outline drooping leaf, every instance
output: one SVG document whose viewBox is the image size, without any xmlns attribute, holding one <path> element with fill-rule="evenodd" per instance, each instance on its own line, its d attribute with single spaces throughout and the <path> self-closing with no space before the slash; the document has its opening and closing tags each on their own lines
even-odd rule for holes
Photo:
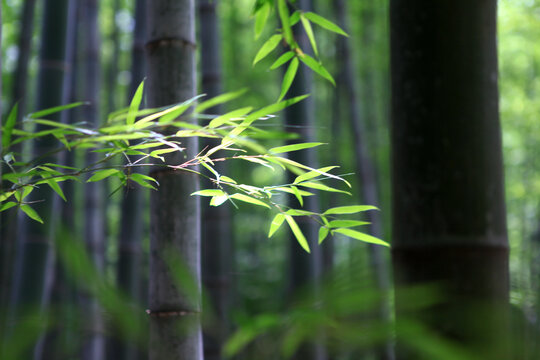
<svg viewBox="0 0 540 360">
<path fill-rule="evenodd" d="M 20 206 L 20 208 L 27 216 L 33 220 L 34 220 L 43 224 L 44 223 L 40 216 L 38 214 L 33 208 L 26 204 L 24 204 Z"/>
<path fill-rule="evenodd" d="M 271 7 L 270 3 L 265 2 L 259 9 L 257 9 L 255 16 L 255 39 L 259 38 L 263 31 L 269 15 L 270 13 Z"/>
<path fill-rule="evenodd" d="M 7 210 L 17 205 L 17 203 L 15 202 L 10 201 L 3 203 L 0 207 L 0 212 Z"/>
<path fill-rule="evenodd" d="M 157 189 L 152 183 L 156 183 L 159 187 L 159 184 L 157 180 L 149 176 L 143 174 L 137 173 L 132 173 L 129 178 L 133 181 L 144 187 L 149 188 L 154 190 L 158 190 Z"/>
<path fill-rule="evenodd" d="M 237 91 L 225 93 L 212 98 L 203 102 L 202 102 L 195 107 L 195 112 L 201 113 L 208 109 L 213 107 L 233 100 L 237 98 L 246 93 L 247 89 L 242 89 Z"/>
<path fill-rule="evenodd" d="M 280 213 L 276 215 L 272 221 L 268 235 L 269 238 L 272 237 L 275 232 L 280 228 L 283 223 L 285 219 L 285 216 L 282 214 Z"/>
<path fill-rule="evenodd" d="M 319 190 L 330 192 L 345 193 L 343 194 L 353 195 L 349 192 L 333 188 L 318 182 L 302 182 L 297 185 L 302 186 Z"/>
<path fill-rule="evenodd" d="M 81 106 L 82 105 L 87 105 L 90 103 L 86 102 L 74 102 L 76 103 L 72 103 L 60 106 L 53 107 L 29 114 L 29 117 L 33 119 L 41 118 L 46 116 L 52 114 L 65 110 L 70 109 Z"/>
<path fill-rule="evenodd" d="M 13 130 L 15 126 L 18 114 L 18 101 L 13 107 L 8 115 L 5 123 L 2 129 L 2 150 L 5 154 L 9 148 L 11 144 L 11 138 Z"/>
<path fill-rule="evenodd" d="M 296 222 L 293 217 L 289 215 L 285 215 L 285 218 L 288 224 L 296 238 L 298 242 L 301 246 L 306 252 L 310 253 L 310 249 L 307 241 L 301 230 Z"/>
<path fill-rule="evenodd" d="M 365 242 L 389 247 L 391 245 L 390 244 L 382 240 L 370 235 L 354 230 L 346 228 L 339 228 L 332 231 L 336 232 L 352 238 L 355 239 Z"/>
<path fill-rule="evenodd" d="M 34 187 L 32 186 L 26 186 L 14 193 L 15 198 L 16 198 L 19 203 L 23 201 L 34 189 Z"/>
<path fill-rule="evenodd" d="M 136 115 L 136 113 L 139 109 L 142 100 L 144 88 L 144 79 L 139 85 L 131 101 L 127 115 L 126 120 L 126 125 L 133 125 L 135 121 Z"/>
<path fill-rule="evenodd" d="M 190 195 L 208 196 L 212 197 L 217 196 L 221 196 L 226 195 L 225 192 L 219 189 L 204 189 L 206 190 L 201 190 L 193 193 Z"/>
<path fill-rule="evenodd" d="M 320 227 L 318 235 L 318 243 L 321 244 L 326 238 L 329 232 L 329 229 L 325 227 Z"/>
<path fill-rule="evenodd" d="M 331 228 L 344 228 L 353 227 L 370 224 L 369 222 L 353 220 L 334 220 L 329 222 L 328 226 Z"/>
<path fill-rule="evenodd" d="M 271 36 L 262 46 L 257 53 L 253 61 L 252 65 L 254 65 L 263 59 L 275 49 L 283 38 L 283 36 L 279 34 L 274 34 L 276 35 Z"/>
<path fill-rule="evenodd" d="M 378 210 L 378 208 L 374 206 L 366 205 L 355 205 L 351 206 L 345 206 L 337 207 L 329 209 L 324 212 L 325 215 L 336 214 L 352 214 L 365 211 L 372 210 Z"/>
<path fill-rule="evenodd" d="M 299 190 L 296 186 L 292 186 L 290 187 L 293 192 L 293 193 L 299 202 L 302 207 L 304 206 L 303 198 Z"/>
<path fill-rule="evenodd" d="M 221 181 L 229 183 L 236 184 L 238 183 L 233 179 L 229 177 L 225 176 L 221 176 L 220 178 L 220 182 Z"/>
<path fill-rule="evenodd" d="M 324 167 L 319 169 L 308 172 L 298 176 L 294 181 L 294 184 L 298 184 L 304 181 L 312 179 L 321 176 L 328 176 L 327 172 L 333 169 L 339 167 L 337 166 L 327 166 L 329 167 Z"/>
<path fill-rule="evenodd" d="M 279 96 L 278 101 L 281 101 L 285 96 L 292 84 L 296 75 L 298 69 L 299 63 L 298 59 L 296 56 L 291 62 L 286 72 L 283 77 L 282 83 L 281 92 Z"/>
<path fill-rule="evenodd" d="M 316 41 L 314 35 L 313 30 L 309 21 L 302 13 L 300 17 L 301 22 L 308 37 L 313 50 L 316 57 L 317 56 L 318 58 L 318 51 Z"/>
<path fill-rule="evenodd" d="M 290 18 L 289 13 L 287 2 L 286 0 L 277 0 L 278 11 L 282 26 L 283 37 L 284 37 L 286 41 L 293 50 L 296 46 L 294 39 L 290 22 Z"/>
<path fill-rule="evenodd" d="M 271 207 L 267 204 L 257 199 L 247 195 L 239 193 L 234 193 L 236 194 L 230 195 L 230 199 L 231 198 L 248 203 L 268 208 L 270 208 Z"/>
<path fill-rule="evenodd" d="M 315 142 L 310 142 L 306 143 L 301 143 L 283 146 L 272 148 L 268 151 L 275 154 L 301 150 L 311 148 L 313 148 L 324 144 L 325 143 Z"/>
<path fill-rule="evenodd" d="M 224 194 L 226 195 L 215 196 L 211 198 L 210 205 L 213 206 L 219 206 L 228 200 L 228 195 Z"/>
<path fill-rule="evenodd" d="M 43 174 L 41 175 L 49 186 L 54 191 L 65 201 L 67 201 L 67 200 L 62 189 L 56 181 L 55 180 L 57 179 L 50 179 L 52 178 L 47 179 L 47 175 L 45 174 Z"/>
<path fill-rule="evenodd" d="M 87 181 L 88 182 L 94 182 L 99 181 L 116 174 L 120 172 L 118 169 L 106 169 L 102 170 L 99 170 L 94 173 Z"/>
<path fill-rule="evenodd" d="M 310 56 L 304 53 L 301 57 L 300 55 L 300 60 L 315 72 L 330 82 L 335 86 L 336 86 L 335 80 L 334 80 L 332 76 L 326 69 L 323 65 L 316 60 Z"/>
<path fill-rule="evenodd" d="M 288 51 L 283 54 L 271 65 L 270 69 L 273 70 L 281 66 L 286 63 L 290 60 L 295 56 L 295 53 L 291 51 Z"/>
<path fill-rule="evenodd" d="M 349 37 L 348 36 L 348 34 L 342 29 L 339 26 L 328 20 L 319 15 L 312 12 L 307 12 L 303 14 L 303 15 L 312 22 L 328 30 L 341 35 Z"/>
</svg>

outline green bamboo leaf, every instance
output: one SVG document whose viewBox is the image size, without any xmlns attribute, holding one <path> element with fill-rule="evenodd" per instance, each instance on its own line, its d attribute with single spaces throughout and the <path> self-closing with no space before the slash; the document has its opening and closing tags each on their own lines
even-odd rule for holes
<svg viewBox="0 0 540 360">
<path fill-rule="evenodd" d="M 17 203 L 10 201 L 9 202 L 3 203 L 0 207 L 0 212 L 7 210 L 17 205 Z"/>
<path fill-rule="evenodd" d="M 262 33 L 270 13 L 271 7 L 270 3 L 265 3 L 256 11 L 255 18 L 255 39 L 258 39 Z"/>
<path fill-rule="evenodd" d="M 235 120 L 239 119 L 247 114 L 251 111 L 252 111 L 253 107 L 245 107 L 227 113 L 217 117 L 210 121 L 209 125 L 208 125 L 210 129 L 215 128 L 221 126 L 221 125 L 230 123 L 230 121 L 234 119 Z"/>
<path fill-rule="evenodd" d="M 276 35 L 271 36 L 262 46 L 256 55 L 252 64 L 253 65 L 254 65 L 264 58 L 269 54 L 277 47 L 281 40 L 282 40 L 283 36 L 278 34 L 274 34 Z"/>
<path fill-rule="evenodd" d="M 302 186 L 319 190 L 330 192 L 345 193 L 343 194 L 353 195 L 349 192 L 333 188 L 328 186 L 321 183 L 313 182 L 302 182 L 297 185 Z"/>
<path fill-rule="evenodd" d="M 103 170 L 99 170 L 94 173 L 87 181 L 88 182 L 94 182 L 99 181 L 116 174 L 120 172 L 119 170 L 115 169 L 105 169 Z"/>
<path fill-rule="evenodd" d="M 273 70 L 281 66 L 286 63 L 290 60 L 295 56 L 295 53 L 291 51 L 288 51 L 283 54 L 271 65 L 270 69 Z"/>
<path fill-rule="evenodd" d="M 230 196 L 230 198 L 231 198 L 248 203 L 254 204 L 255 205 L 262 206 L 267 208 L 271 207 L 267 204 L 259 200 L 241 193 L 236 193 Z"/>
<path fill-rule="evenodd" d="M 290 47 L 294 49 L 296 46 L 294 39 L 290 22 L 290 18 L 289 13 L 287 2 L 286 0 L 278 0 L 277 3 L 278 11 L 282 26 L 283 36 Z"/>
<path fill-rule="evenodd" d="M 335 81 L 331 75 L 322 64 L 321 64 L 316 60 L 310 56 L 304 53 L 304 54 L 300 56 L 300 60 L 315 72 L 330 82 L 335 86 L 337 86 L 336 85 Z"/>
<path fill-rule="evenodd" d="M 315 142 L 310 142 L 306 143 L 301 143 L 283 146 L 272 148 L 268 151 L 275 154 L 301 150 L 316 147 L 322 145 L 326 144 L 325 143 Z"/>
<path fill-rule="evenodd" d="M 139 85 L 131 101 L 127 115 L 126 120 L 126 125 L 133 125 L 135 121 L 136 115 L 136 113 L 139 109 L 142 100 L 144 88 L 144 79 Z"/>
<path fill-rule="evenodd" d="M 272 221 L 269 232 L 268 236 L 269 238 L 272 237 L 275 232 L 280 228 L 283 223 L 285 219 L 285 216 L 282 214 L 280 213 L 276 215 Z"/>
<path fill-rule="evenodd" d="M 33 119 L 41 118 L 45 116 L 59 112 L 65 110 L 70 109 L 81 106 L 82 105 L 87 105 L 90 103 L 86 102 L 74 102 L 76 103 L 72 103 L 65 105 L 59 106 L 46 109 L 33 113 L 29 114 L 29 117 Z"/>
<path fill-rule="evenodd" d="M 292 216 L 288 215 L 285 215 L 285 218 L 288 224 L 296 238 L 298 242 L 301 246 L 306 252 L 310 253 L 310 251 L 308 243 L 306 239 L 298 225 Z"/>
<path fill-rule="evenodd" d="M 242 89 L 237 91 L 225 93 L 212 98 L 201 103 L 195 107 L 195 112 L 200 113 L 204 112 L 205 110 L 213 107 L 233 100 L 237 98 L 246 93 L 247 89 Z"/>
<path fill-rule="evenodd" d="M 295 193 L 291 188 L 283 187 L 278 187 L 276 188 L 271 188 L 272 191 L 280 191 L 289 193 L 294 195 Z M 297 189 L 300 195 L 305 196 L 313 196 L 314 194 L 310 192 L 305 191 L 298 189 Z"/>
<path fill-rule="evenodd" d="M 63 191 L 59 185 L 56 181 L 56 179 L 45 179 L 49 176 L 46 174 L 41 174 L 41 175 L 52 190 L 56 192 L 63 200 L 67 202 L 67 200 L 65 196 Z"/>
<path fill-rule="evenodd" d="M 307 20 L 303 14 L 300 14 L 300 19 L 307 35 L 314 52 L 315 56 L 318 57 L 318 51 L 316 41 L 314 35 L 313 30 L 309 21 L 310 20 Z"/>
<path fill-rule="evenodd" d="M 324 167 L 316 170 L 310 171 L 301 175 L 300 175 L 294 180 L 294 184 L 298 184 L 304 181 L 312 179 L 321 176 L 329 176 L 330 174 L 326 173 L 329 171 L 333 169 L 339 167 L 337 166 L 327 166 L 329 167 Z"/>
<path fill-rule="evenodd" d="M 389 243 L 386 242 L 382 240 L 372 236 L 361 232 L 350 229 L 343 228 L 339 228 L 334 230 L 333 231 L 344 235 L 364 242 L 390 247 Z"/>
<path fill-rule="evenodd" d="M 44 223 L 40 216 L 38 214 L 33 208 L 26 204 L 24 204 L 20 206 L 20 208 L 27 216 L 33 220 L 34 220 L 43 224 Z"/>
<path fill-rule="evenodd" d="M 299 60 L 296 56 L 291 62 L 285 74 L 284 75 L 282 83 L 281 92 L 279 96 L 278 101 L 281 101 L 285 96 L 292 84 L 297 72 L 299 64 Z"/>
<path fill-rule="evenodd" d="M 12 191 L 4 192 L 0 194 L 0 202 L 2 202 L 6 200 L 10 197 L 15 193 L 15 190 Z"/>
<path fill-rule="evenodd" d="M 297 10 L 298 11 L 293 12 L 289 18 L 289 22 L 290 26 L 294 26 L 296 24 L 300 21 L 301 12 Z"/>
<path fill-rule="evenodd" d="M 370 224 L 369 222 L 353 220 L 333 220 L 332 222 L 331 220 L 327 226 L 331 228 L 344 228 L 353 227 Z"/>
<path fill-rule="evenodd" d="M 210 205 L 213 206 L 219 206 L 228 200 L 229 197 L 226 193 L 225 195 L 215 196 L 211 198 Z"/>
<path fill-rule="evenodd" d="M 34 189 L 34 187 L 32 186 L 24 186 L 22 190 L 20 189 L 14 193 L 14 195 L 16 199 L 19 203 L 23 201 Z"/>
<path fill-rule="evenodd" d="M 295 216 L 309 216 L 318 215 L 317 213 L 301 209 L 290 209 L 285 212 L 286 215 Z"/>
<path fill-rule="evenodd" d="M 155 190 L 157 190 L 157 188 L 151 184 L 152 182 L 158 185 L 159 187 L 159 185 L 158 181 L 151 177 L 143 174 L 137 173 L 133 173 L 129 176 L 130 180 L 131 180 L 135 182 L 144 187 L 149 188 Z"/>
<path fill-rule="evenodd" d="M 229 177 L 225 176 L 221 176 L 220 178 L 220 182 L 221 181 L 228 183 L 237 184 L 237 182 L 233 179 Z"/>
<path fill-rule="evenodd" d="M 324 212 L 325 215 L 336 214 L 352 214 L 365 211 L 372 210 L 378 210 L 378 208 L 374 206 L 366 205 L 355 205 L 351 206 L 347 206 L 337 207 L 329 209 Z"/>
<path fill-rule="evenodd" d="M 16 123 L 18 112 L 18 101 L 13 107 L 8 115 L 5 123 L 2 129 L 2 150 L 5 154 L 9 148 L 11 144 L 11 137 Z"/>
<path fill-rule="evenodd" d="M 303 15 L 312 22 L 328 30 L 341 35 L 348 37 L 348 34 L 342 29 L 339 26 L 328 20 L 319 15 L 312 12 L 307 12 L 303 14 Z"/>
<path fill-rule="evenodd" d="M 318 243 L 321 244 L 326 238 L 329 232 L 329 229 L 325 227 L 321 227 L 319 230 L 318 237 Z"/>
<path fill-rule="evenodd" d="M 212 197 L 217 196 L 222 196 L 227 194 L 223 191 L 219 189 L 204 189 L 206 190 L 201 190 L 193 193 L 190 195 L 208 196 Z"/>
<path fill-rule="evenodd" d="M 304 203 L 303 201 L 303 198 L 301 194 L 296 186 L 292 186 L 290 187 L 293 192 L 293 193 L 299 202 L 301 206 L 302 208 Z"/>
</svg>

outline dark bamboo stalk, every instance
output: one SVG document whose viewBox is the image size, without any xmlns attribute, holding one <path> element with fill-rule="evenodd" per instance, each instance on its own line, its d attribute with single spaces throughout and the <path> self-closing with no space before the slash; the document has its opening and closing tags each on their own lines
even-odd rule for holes
<svg viewBox="0 0 540 360">
<path fill-rule="evenodd" d="M 392 253 L 397 290 L 396 295 L 398 330 L 407 301 L 398 289 L 407 286 L 430 283 L 437 283 L 443 291 L 441 303 L 412 314 L 447 340 L 455 340 L 472 351 L 480 351 L 481 358 L 509 359 L 507 309 L 509 292 L 508 249 L 504 196 L 501 138 L 498 105 L 496 27 L 497 1 L 493 0 L 478 1 L 448 0 L 429 2 L 418 0 L 391 0 L 392 133 L 393 243 Z M 396 354 L 403 359 L 419 359 L 420 355 L 400 350 Z M 404 339 L 398 331 L 398 342 Z"/>
<path fill-rule="evenodd" d="M 149 300 L 150 318 L 150 359 L 168 359 L 201 360 L 203 355 L 200 321 L 201 304 L 200 295 L 200 212 L 198 198 L 189 195 L 198 189 L 198 178 L 194 175 L 161 168 L 152 170 L 151 174 L 160 184 L 159 191 L 151 193 L 151 234 Z M 147 44 L 148 78 L 148 103 L 150 107 L 167 105 L 194 97 L 196 84 L 195 55 L 195 5 L 193 0 L 154 0 L 147 3 L 149 35 Z M 174 280 L 166 259 L 167 255 L 181 259 L 193 283 L 194 289 L 179 289 Z M 195 156 L 198 151 L 198 143 L 195 137 L 184 142 L 186 154 L 175 153 L 166 157 L 167 164 L 178 164 Z"/>
<path fill-rule="evenodd" d="M 214 316 L 211 323 L 204 330 L 204 357 L 208 360 L 220 360 L 222 347 L 228 333 L 228 313 L 230 305 L 230 281 L 233 251 L 231 231 L 231 216 L 229 208 L 225 206 L 215 207 L 204 204 L 202 210 L 201 244 L 202 264 L 202 279 L 205 291 L 207 291 Z M 217 13 L 218 2 L 210 0 L 198 0 L 198 12 L 200 23 L 200 38 L 201 60 L 202 91 L 209 99 L 218 95 L 222 92 L 222 66 L 220 28 Z M 223 111 L 220 106 L 208 109 L 207 114 L 219 114 Z M 226 169 L 225 163 L 219 163 L 216 169 L 219 173 L 225 173 Z M 212 147 L 218 145 L 218 141 L 209 140 L 203 146 Z M 203 181 L 202 186 L 206 188 L 212 188 L 213 184 L 209 181 Z"/>
</svg>

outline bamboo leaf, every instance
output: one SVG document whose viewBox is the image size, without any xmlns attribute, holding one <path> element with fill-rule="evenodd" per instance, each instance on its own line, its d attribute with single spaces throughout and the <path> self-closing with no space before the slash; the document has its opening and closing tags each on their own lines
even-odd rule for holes
<svg viewBox="0 0 540 360">
<path fill-rule="evenodd" d="M 140 105 L 142 101 L 144 86 L 144 79 L 139 85 L 131 101 L 127 115 L 126 120 L 126 125 L 133 125 L 135 121 L 137 111 L 139 110 Z"/>
<path fill-rule="evenodd" d="M 234 119 L 235 120 L 245 115 L 251 111 L 252 111 L 253 107 L 245 107 L 227 113 L 217 117 L 210 121 L 209 126 L 210 129 L 215 128 L 228 123 L 232 120 Z"/>
<path fill-rule="evenodd" d="M 289 12 L 286 0 L 277 0 L 278 11 L 282 26 L 283 36 L 288 44 L 291 48 L 295 48 L 296 46 L 294 39 L 290 22 Z"/>
<path fill-rule="evenodd" d="M 321 244 L 326 238 L 329 232 L 329 229 L 325 227 L 321 227 L 319 230 L 318 237 L 318 243 Z"/>
<path fill-rule="evenodd" d="M 336 85 L 335 81 L 331 75 L 322 64 L 321 64 L 316 60 L 310 56 L 306 54 L 302 54 L 304 55 L 300 56 L 300 60 L 315 72 L 330 82 L 335 86 L 337 86 Z"/>
<path fill-rule="evenodd" d="M 283 54 L 271 65 L 270 69 L 273 70 L 281 66 L 287 62 L 295 56 L 295 53 L 291 51 L 288 51 Z"/>
<path fill-rule="evenodd" d="M 298 184 L 304 181 L 312 179 L 321 176 L 327 176 L 331 174 L 327 174 L 328 171 L 338 167 L 339 166 L 329 166 L 327 167 L 321 168 L 316 170 L 310 171 L 297 177 L 294 181 L 294 184 Z"/>
<path fill-rule="evenodd" d="M 293 193 L 299 202 L 301 206 L 302 208 L 304 203 L 303 201 L 303 198 L 301 194 L 296 186 L 291 186 L 291 191 L 292 189 Z"/>
<path fill-rule="evenodd" d="M 193 193 L 190 195 L 208 196 L 212 197 L 217 196 L 222 196 L 227 194 L 223 191 L 219 189 L 204 189 L 206 190 L 201 190 Z"/>
<path fill-rule="evenodd" d="M 278 45 L 281 40 L 282 40 L 283 36 L 278 34 L 274 34 L 276 35 L 271 36 L 262 46 L 257 53 L 253 61 L 252 65 L 254 65 L 263 59 L 275 49 Z"/>
<path fill-rule="evenodd" d="M 116 174 L 120 172 L 119 170 L 115 169 L 106 169 L 104 170 L 99 170 L 94 173 L 87 181 L 88 182 L 94 182 L 99 181 Z"/>
<path fill-rule="evenodd" d="M 228 200 L 229 197 L 226 193 L 225 195 L 215 196 L 211 198 L 210 205 L 213 206 L 219 206 Z"/>
<path fill-rule="evenodd" d="M 357 205 L 353 206 L 347 206 L 337 207 L 329 209 L 324 212 L 324 215 L 337 214 L 352 214 L 365 211 L 372 210 L 378 210 L 378 208 L 374 206 L 366 205 Z"/>
<path fill-rule="evenodd" d="M 220 178 L 220 182 L 221 181 L 228 183 L 237 184 L 237 182 L 233 179 L 229 177 L 225 176 L 221 176 Z"/>
<path fill-rule="evenodd" d="M 318 57 L 318 51 L 316 41 L 314 35 L 313 30 L 310 23 L 303 14 L 300 14 L 300 19 L 307 35 L 314 52 L 315 56 Z"/>
<path fill-rule="evenodd" d="M 319 15 L 312 12 L 307 12 L 303 14 L 303 15 L 312 22 L 328 30 L 341 35 L 348 37 L 348 34 L 342 29 L 339 26 L 328 20 Z"/>
<path fill-rule="evenodd" d="M 269 232 L 268 236 L 269 238 L 272 237 L 275 232 L 280 228 L 283 223 L 285 219 L 285 216 L 282 214 L 280 213 L 276 215 L 272 221 Z"/>
<path fill-rule="evenodd" d="M 132 173 L 129 177 L 129 179 L 135 182 L 144 187 L 149 188 L 154 190 L 158 189 L 150 183 L 153 182 L 159 185 L 159 183 L 153 178 L 149 176 L 143 174 L 137 173 Z"/>
<path fill-rule="evenodd" d="M 267 204 L 259 200 L 241 193 L 236 193 L 230 196 L 230 198 L 231 198 L 248 203 L 268 208 L 270 208 L 271 207 Z"/>
<path fill-rule="evenodd" d="M 26 204 L 24 204 L 20 206 L 20 208 L 27 216 L 33 220 L 34 220 L 43 224 L 44 223 L 40 216 L 38 214 L 33 208 Z"/>
<path fill-rule="evenodd" d="M 268 17 L 270 13 L 271 8 L 270 3 L 265 3 L 257 10 L 255 18 L 255 39 L 258 39 L 262 33 L 267 22 Z"/>
<path fill-rule="evenodd" d="M 3 203 L 0 207 L 0 212 L 7 210 L 17 205 L 17 203 L 10 201 L 9 202 Z"/>
<path fill-rule="evenodd" d="M 296 75 L 298 69 L 299 63 L 298 59 L 296 56 L 291 62 L 286 72 L 283 77 L 281 91 L 278 101 L 281 101 L 285 96 L 292 84 Z"/>
<path fill-rule="evenodd" d="M 81 106 L 82 105 L 87 105 L 90 103 L 86 102 L 74 102 L 76 103 L 72 103 L 60 106 L 50 108 L 46 109 L 33 113 L 32 113 L 28 116 L 33 119 L 39 118 L 52 114 L 65 110 Z"/>
<path fill-rule="evenodd" d="M 242 89 L 237 91 L 225 93 L 212 98 L 201 103 L 195 107 L 195 112 L 201 113 L 207 109 L 211 108 L 218 105 L 231 101 L 237 98 L 246 93 L 247 89 Z"/>
<path fill-rule="evenodd" d="M 63 191 L 59 185 L 55 180 L 56 179 L 45 179 L 47 176 L 46 174 L 42 174 L 43 179 L 44 178 L 46 182 L 52 190 L 56 192 L 63 200 L 67 202 L 67 200 L 65 196 Z"/>
<path fill-rule="evenodd" d="M 0 202 L 2 202 L 6 200 L 10 197 L 15 193 L 15 190 L 12 191 L 4 192 L 0 194 Z"/>
<path fill-rule="evenodd" d="M 16 122 L 18 114 L 18 101 L 13 107 L 8 115 L 5 123 L 2 130 L 2 150 L 5 154 L 9 148 L 11 144 L 11 138 Z"/>
<path fill-rule="evenodd" d="M 297 185 L 302 186 L 319 190 L 330 192 L 345 193 L 343 194 L 353 195 L 349 192 L 333 188 L 323 184 L 315 182 L 302 182 Z"/>
<path fill-rule="evenodd" d="M 275 154 L 301 150 L 316 147 L 324 144 L 326 143 L 314 142 L 309 142 L 307 143 L 301 143 L 283 146 L 272 148 L 269 151 Z"/>
<path fill-rule="evenodd" d="M 301 12 L 297 10 L 298 11 L 293 12 L 289 18 L 289 22 L 290 26 L 294 26 L 296 24 L 300 21 Z"/>
<path fill-rule="evenodd" d="M 301 246 L 306 252 L 310 253 L 310 251 L 308 243 L 306 239 L 298 225 L 292 216 L 288 215 L 285 215 L 285 218 L 288 224 L 296 238 L 298 242 Z"/>
<path fill-rule="evenodd" d="M 331 220 L 327 226 L 331 228 L 344 228 L 353 227 L 370 224 L 369 222 L 353 220 L 333 220 L 332 222 Z"/>
<path fill-rule="evenodd" d="M 380 245 L 388 247 L 390 247 L 390 244 L 382 240 L 370 235 L 357 231 L 350 229 L 343 228 L 339 228 L 334 230 L 333 231 L 358 240 L 368 243 Z"/>
</svg>

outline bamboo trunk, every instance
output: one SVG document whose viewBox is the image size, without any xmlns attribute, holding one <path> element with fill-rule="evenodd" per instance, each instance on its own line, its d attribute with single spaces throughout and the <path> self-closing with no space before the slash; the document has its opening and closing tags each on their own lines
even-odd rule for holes
<svg viewBox="0 0 540 360">
<path fill-rule="evenodd" d="M 195 175 L 161 167 L 152 170 L 151 174 L 160 184 L 159 191 L 151 193 L 151 231 L 149 301 L 150 319 L 150 359 L 166 359 L 201 360 L 203 355 L 200 321 L 201 304 L 200 295 L 200 212 L 198 198 L 189 195 L 198 190 L 198 179 Z M 193 0 L 154 0 L 147 3 L 149 35 L 147 44 L 148 94 L 147 99 L 150 107 L 161 106 L 195 97 L 195 9 Z M 192 279 L 183 279 L 184 282 L 192 281 L 194 289 L 190 290 L 185 287 L 179 289 L 167 264 L 167 256 L 175 258 L 177 262 L 181 261 Z M 198 151 L 198 142 L 196 137 L 183 142 L 185 153 L 174 153 L 166 158 L 166 163 L 178 165 L 195 156 Z"/>
<path fill-rule="evenodd" d="M 427 3 L 419 0 L 392 0 L 391 5 L 392 132 L 393 212 L 393 262 L 397 287 L 431 283 L 439 284 L 443 297 L 440 303 L 413 315 L 446 339 L 458 341 L 470 350 L 480 351 L 482 359 L 511 359 L 507 345 L 508 334 L 507 309 L 509 292 L 508 251 L 504 197 L 502 155 L 498 105 L 496 27 L 497 0 L 474 1 L 448 0 Z M 407 302 L 398 287 L 396 294 L 397 318 L 399 331 Z M 417 353 L 398 351 L 399 359 L 422 359 Z M 398 340 L 403 342 L 405 334 L 398 331 Z"/>
</svg>

